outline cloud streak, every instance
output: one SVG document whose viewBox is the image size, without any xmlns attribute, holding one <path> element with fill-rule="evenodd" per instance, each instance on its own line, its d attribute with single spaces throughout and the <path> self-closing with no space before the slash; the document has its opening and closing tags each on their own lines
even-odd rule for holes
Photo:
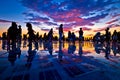
<svg viewBox="0 0 120 80">
<path fill-rule="evenodd" d="M 0 22 L 3 23 L 8 23 L 12 22 L 12 21 L 0 19 Z"/>
</svg>

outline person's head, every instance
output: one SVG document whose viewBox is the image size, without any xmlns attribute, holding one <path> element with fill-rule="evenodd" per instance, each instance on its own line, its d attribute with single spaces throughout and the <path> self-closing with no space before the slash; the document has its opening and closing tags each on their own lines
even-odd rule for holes
<svg viewBox="0 0 120 80">
<path fill-rule="evenodd" d="M 60 24 L 60 27 L 64 26 L 62 25 L 64 24 Z"/>
<path fill-rule="evenodd" d="M 31 23 L 26 23 L 26 27 L 32 28 L 32 27 Z"/>
<path fill-rule="evenodd" d="M 108 26 L 106 30 L 109 30 L 109 28 Z"/>
<path fill-rule="evenodd" d="M 82 30 L 82 28 L 79 29 Z"/>
<path fill-rule="evenodd" d="M 16 22 L 12 22 L 12 26 L 17 26 Z"/>
<path fill-rule="evenodd" d="M 21 28 L 21 25 L 17 26 L 20 28 Z"/>
</svg>

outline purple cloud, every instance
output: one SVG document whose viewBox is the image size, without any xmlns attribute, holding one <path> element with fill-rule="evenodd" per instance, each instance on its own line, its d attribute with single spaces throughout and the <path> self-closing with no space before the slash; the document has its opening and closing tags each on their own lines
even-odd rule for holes
<svg viewBox="0 0 120 80">
<path fill-rule="evenodd" d="M 48 18 L 44 17 L 44 18 L 39 16 L 33 17 L 30 20 L 42 22 L 42 21 L 46 23 L 47 24 L 57 25 L 58 22 L 63 22 L 68 23 L 64 25 L 66 26 L 64 27 L 79 26 L 86 26 L 84 25 L 93 26 L 94 24 L 94 22 L 100 22 L 98 21 L 104 18 L 109 15 L 110 10 L 116 7 L 113 6 L 118 3 L 119 2 L 120 2 L 119 0 L 72 0 L 74 1 L 68 0 L 58 0 L 60 1 L 56 0 L 23 0 L 21 1 L 22 5 L 23 5 L 28 8 L 33 9 L 31 10 L 35 11 L 39 13 L 42 13 L 46 15 L 55 22 L 53 22 L 50 23 Z M 26 14 L 29 16 L 35 16 L 32 14 Z M 105 7 L 107 6 L 112 6 L 110 7 Z M 71 23 L 72 24 L 67 24 L 69 23 L 67 22 Z M 115 8 L 118 9 L 118 7 Z M 95 13 L 98 12 L 97 14 Z M 26 15 L 25 12 L 24 14 Z M 92 17 L 87 17 L 90 16 Z M 85 17 L 87 18 L 82 18 Z"/>
<path fill-rule="evenodd" d="M 7 23 L 12 22 L 12 21 L 0 19 L 0 22 L 5 23 Z"/>
<path fill-rule="evenodd" d="M 40 29 L 43 31 L 47 32 L 51 29 Z"/>
</svg>

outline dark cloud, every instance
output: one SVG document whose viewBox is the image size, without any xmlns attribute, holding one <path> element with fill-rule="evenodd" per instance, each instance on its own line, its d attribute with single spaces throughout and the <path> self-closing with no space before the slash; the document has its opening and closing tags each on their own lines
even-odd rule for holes
<svg viewBox="0 0 120 80">
<path fill-rule="evenodd" d="M 106 28 L 100 28 L 96 30 L 94 30 L 94 32 L 98 32 L 105 31 Z"/>
<path fill-rule="evenodd" d="M 36 25 L 41 25 L 41 23 L 39 22 L 29 22 L 30 23 Z M 25 23 L 29 23 L 27 22 L 25 22 Z"/>
<path fill-rule="evenodd" d="M 44 28 L 40 30 L 48 32 L 50 29 L 46 29 L 46 27 L 44 30 Z"/>
<path fill-rule="evenodd" d="M 106 27 L 112 28 L 116 27 L 120 27 L 120 25 L 116 24 L 111 24 Z"/>
<path fill-rule="evenodd" d="M 53 25 L 59 26 L 55 23 L 51 22 L 43 22 L 48 25 L 52 25 L 55 26 Z"/>
<path fill-rule="evenodd" d="M 12 22 L 12 21 L 0 19 L 0 22 L 4 23 L 8 23 Z"/>
</svg>

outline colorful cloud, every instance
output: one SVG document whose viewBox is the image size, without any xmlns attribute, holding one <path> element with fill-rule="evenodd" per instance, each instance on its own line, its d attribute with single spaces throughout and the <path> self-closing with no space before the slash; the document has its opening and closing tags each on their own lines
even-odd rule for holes
<svg viewBox="0 0 120 80">
<path fill-rule="evenodd" d="M 104 18 L 109 15 L 109 13 L 112 7 L 113 8 L 119 9 L 118 8 L 118 6 L 113 6 L 119 3 L 120 1 L 118 0 L 72 0 L 74 1 L 68 0 L 46 0 L 48 1 L 42 0 L 22 0 L 21 3 L 26 7 L 32 9 L 32 10 L 43 14 L 48 16 L 46 18 L 40 17 L 38 16 L 34 18 L 33 16 L 32 18 L 33 14 L 30 14 L 28 15 L 32 17 L 31 21 L 32 20 L 33 20 L 41 22 L 49 23 L 49 19 L 53 19 L 52 20 L 51 24 L 55 25 L 59 23 L 60 22 L 66 23 L 65 24 L 65 28 L 67 24 L 68 25 L 69 27 L 76 26 L 83 26 L 87 25 L 92 26 L 96 23 L 94 22 L 100 22 L 98 21 Z M 68 24 L 69 23 L 70 23 L 69 25 Z M 111 7 L 108 7 L 109 6 Z"/>
</svg>

